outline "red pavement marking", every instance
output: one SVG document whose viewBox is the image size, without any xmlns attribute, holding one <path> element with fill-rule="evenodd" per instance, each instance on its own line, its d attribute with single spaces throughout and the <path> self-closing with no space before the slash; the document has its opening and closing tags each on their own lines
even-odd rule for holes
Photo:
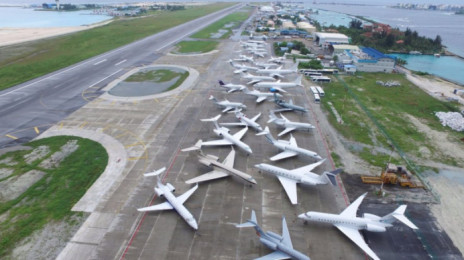
<svg viewBox="0 0 464 260">
<path fill-rule="evenodd" d="M 129 249 L 139 230 L 141 226 L 145 219 L 148 212 L 144 212 L 143 216 L 138 224 L 136 229 L 132 235 L 126 248 L 125 249 L 123 254 L 120 259 L 121 260 L 125 259 L 125 257 Z M 163 183 L 167 176 L 168 176 L 169 172 L 173 166 L 180 151 L 180 149 L 178 149 L 176 154 L 174 158 L 166 172 L 166 173 L 163 178 Z M 151 206 L 156 198 L 157 198 L 156 193 L 155 193 L 150 203 Z"/>
</svg>

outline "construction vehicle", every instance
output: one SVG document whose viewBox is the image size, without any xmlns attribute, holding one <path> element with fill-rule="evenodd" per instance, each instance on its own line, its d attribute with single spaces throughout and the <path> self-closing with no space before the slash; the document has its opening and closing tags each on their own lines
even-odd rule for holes
<svg viewBox="0 0 464 260">
<path fill-rule="evenodd" d="M 362 182 L 368 184 L 390 184 L 395 185 L 399 184 L 401 187 L 418 188 L 425 188 L 421 183 L 412 180 L 414 176 L 403 166 L 398 166 L 389 163 L 386 167 L 382 172 L 380 176 L 361 176 Z"/>
</svg>

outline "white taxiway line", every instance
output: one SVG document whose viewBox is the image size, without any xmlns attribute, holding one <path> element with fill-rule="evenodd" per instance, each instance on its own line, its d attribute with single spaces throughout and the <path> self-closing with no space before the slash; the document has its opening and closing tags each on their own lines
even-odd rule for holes
<svg viewBox="0 0 464 260">
<path fill-rule="evenodd" d="M 89 86 L 88 88 L 90 88 L 101 82 L 110 77 L 118 73 L 119 72 L 123 70 L 121 69 L 119 69 L 119 70 L 102 79 Z"/>
<path fill-rule="evenodd" d="M 106 61 L 108 59 L 104 59 L 104 60 L 99 61 L 93 64 L 93 65 L 97 65 Z"/>
<path fill-rule="evenodd" d="M 114 66 L 117 66 L 127 61 L 127 59 L 126 59 L 124 60 L 123 60 L 115 64 Z"/>
</svg>

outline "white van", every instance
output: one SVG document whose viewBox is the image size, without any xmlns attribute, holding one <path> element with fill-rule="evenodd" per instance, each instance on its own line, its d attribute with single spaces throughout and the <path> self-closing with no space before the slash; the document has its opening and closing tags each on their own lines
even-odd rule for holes
<svg viewBox="0 0 464 260">
<path fill-rule="evenodd" d="M 315 103 L 320 103 L 320 98 L 319 94 L 314 94 L 314 97 Z"/>
<path fill-rule="evenodd" d="M 313 94 L 319 94 L 319 92 L 317 90 L 316 86 L 311 86 L 310 89 Z"/>
</svg>

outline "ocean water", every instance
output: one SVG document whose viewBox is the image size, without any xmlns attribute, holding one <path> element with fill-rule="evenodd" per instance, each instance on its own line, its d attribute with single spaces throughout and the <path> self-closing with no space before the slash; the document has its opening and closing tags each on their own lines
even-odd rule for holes
<svg viewBox="0 0 464 260">
<path fill-rule="evenodd" d="M 402 30 L 409 28 L 417 31 L 420 35 L 429 37 L 433 39 L 439 34 L 442 39 L 442 43 L 452 52 L 464 57 L 464 15 L 455 15 L 449 12 L 434 11 L 412 10 L 400 9 L 388 7 L 384 5 L 354 5 L 314 4 L 312 2 L 305 5 L 307 7 L 332 11 L 340 13 L 338 18 L 334 14 L 333 25 L 345 25 L 336 23 L 340 22 L 341 17 L 347 17 L 345 14 L 361 16 L 383 23 L 389 24 L 393 27 L 397 27 Z M 460 4 L 464 5 L 464 1 L 460 0 Z M 396 5 L 396 1 L 390 5 Z M 347 26 L 350 20 L 347 20 Z M 380 3 L 372 1 L 376 4 Z"/>
<path fill-rule="evenodd" d="M 443 56 L 438 58 L 432 55 L 420 55 L 398 54 L 392 54 L 390 55 L 398 57 L 407 61 L 406 68 L 411 70 L 418 71 L 426 72 L 460 84 L 464 86 L 464 60 L 462 59 L 450 56 Z"/>
<path fill-rule="evenodd" d="M 25 28 L 54 27 L 62 27 L 75 26 L 88 25 L 110 19 L 113 17 L 102 15 L 93 15 L 91 11 L 78 11 L 66 12 L 44 11 L 36 11 L 30 8 L 12 7 L 0 7 L 0 28 L 8 27 Z"/>
</svg>

